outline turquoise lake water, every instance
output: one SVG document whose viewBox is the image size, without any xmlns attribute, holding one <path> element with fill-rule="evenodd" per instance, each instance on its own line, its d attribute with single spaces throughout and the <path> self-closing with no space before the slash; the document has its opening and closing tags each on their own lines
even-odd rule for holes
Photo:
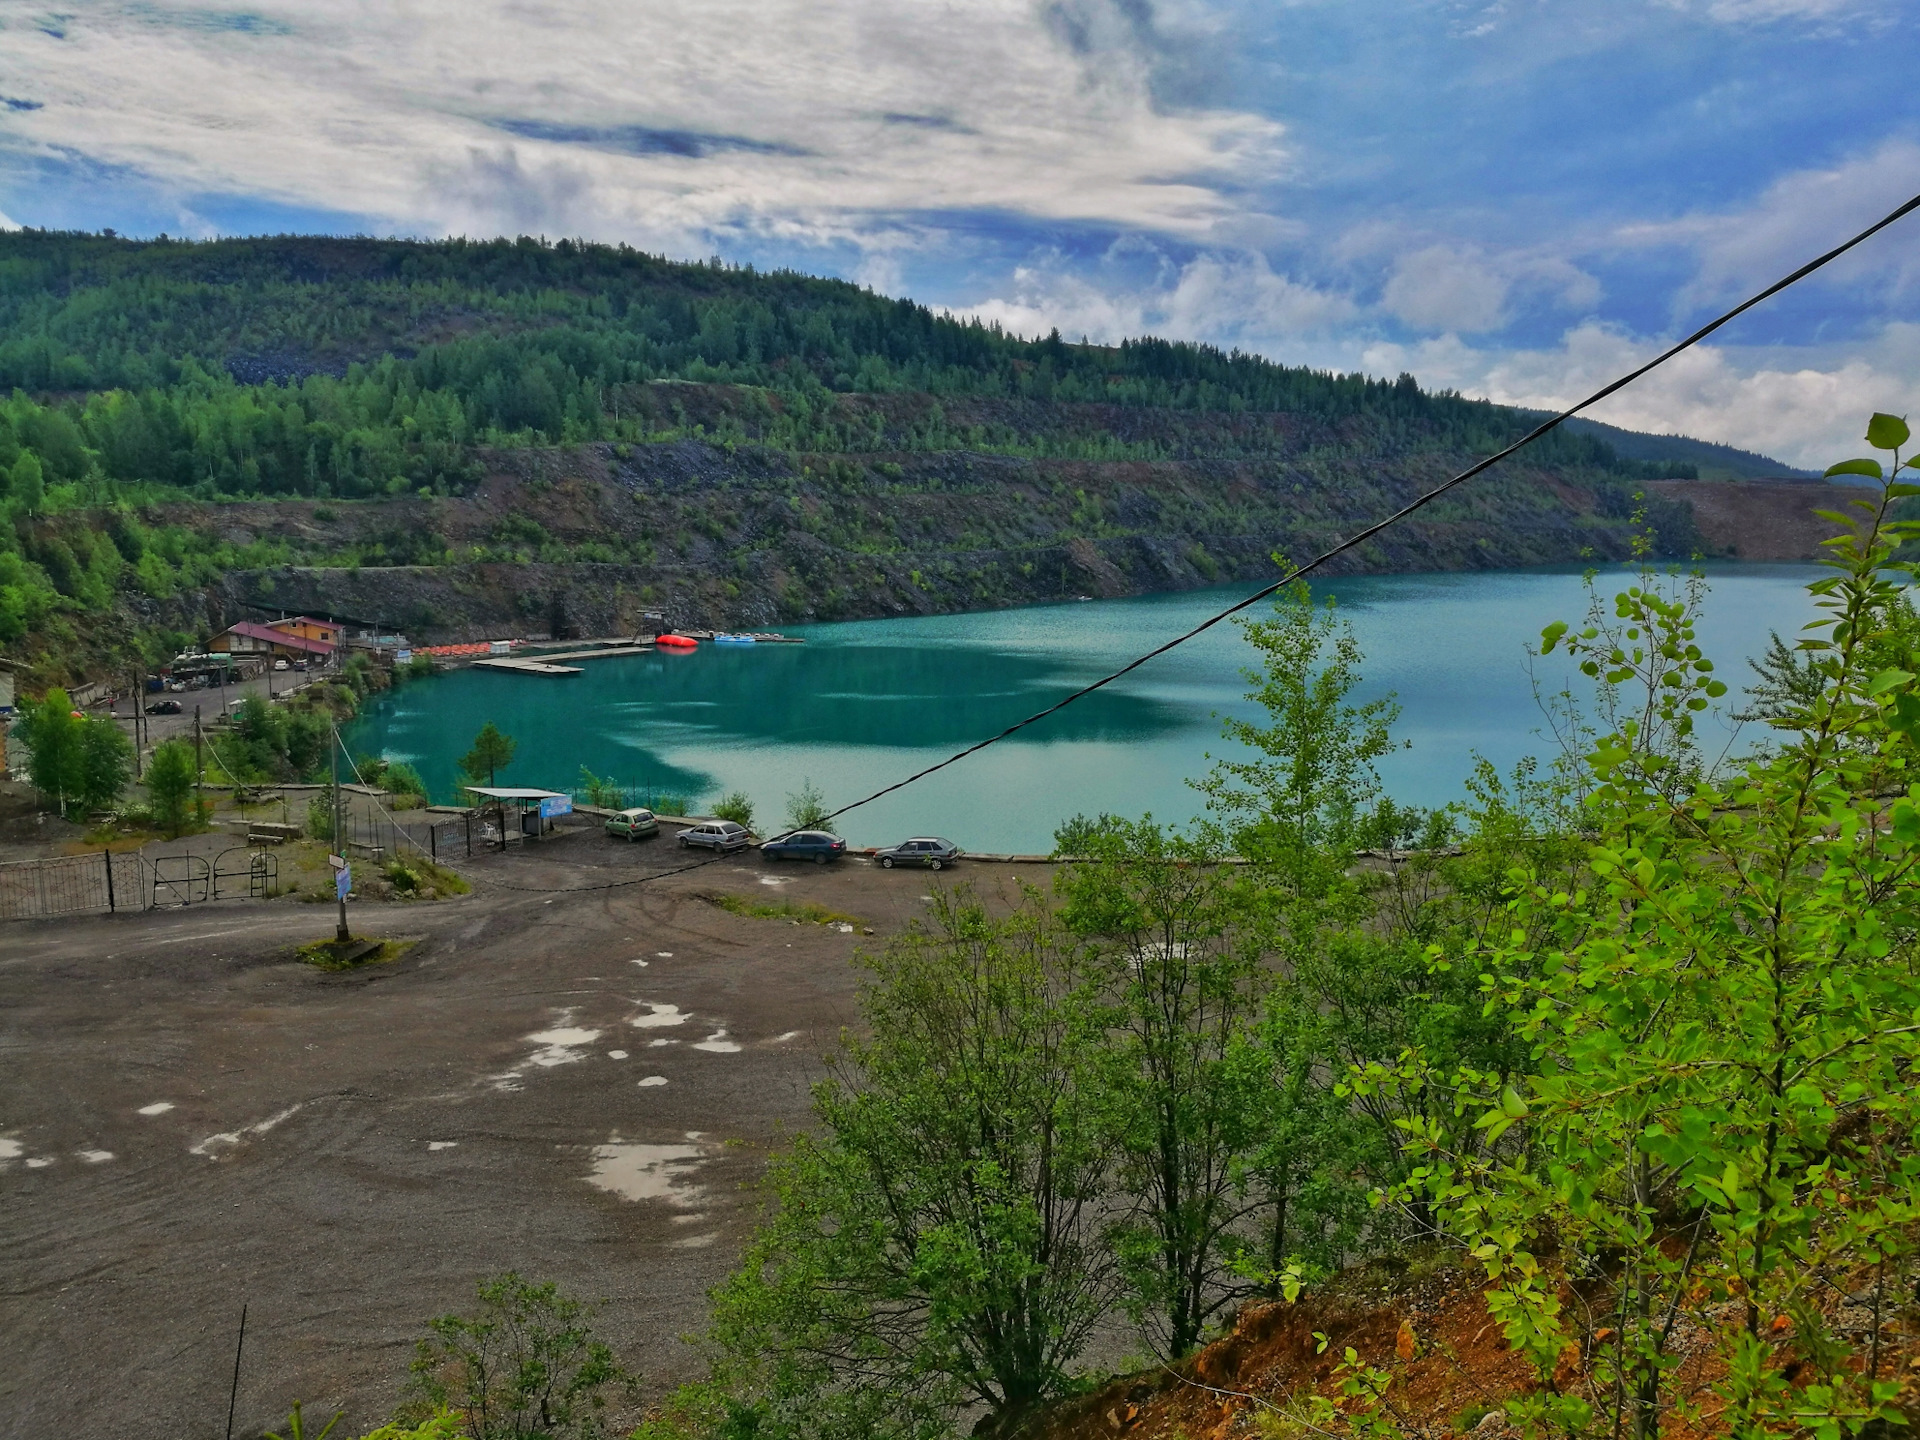
<svg viewBox="0 0 1920 1440">
<path fill-rule="evenodd" d="M 580 676 L 540 678 L 467 669 L 415 683 L 380 698 L 347 733 L 350 748 L 416 763 L 438 800 L 457 796 L 457 758 L 489 718 L 519 741 L 518 757 L 500 782 L 576 791 L 582 765 L 647 795 L 680 794 L 698 805 L 736 788 L 752 797 L 761 822 L 779 821 L 805 776 L 838 807 L 982 738 L 1187 628 L 1254 586 L 949 616 L 792 627 L 806 644 L 722 647 L 586 662 Z M 1253 652 L 1231 624 L 1225 624 L 1014 738 L 846 817 L 836 826 L 854 844 L 888 843 L 911 834 L 940 834 L 972 850 L 1044 851 L 1062 818 L 1102 810 L 1182 821 L 1199 812 L 1199 798 L 1186 783 L 1225 750 L 1217 716 L 1252 714 L 1241 673 Z M 1380 766 L 1389 792 L 1405 803 L 1434 806 L 1460 797 L 1476 751 L 1505 769 L 1525 754 L 1547 754 L 1524 649 L 1552 619 L 1580 620 L 1586 607 L 1579 569 L 1354 577 L 1327 584 L 1366 652 L 1364 699 L 1394 691 L 1403 711 L 1394 735 L 1412 743 Z M 1711 592 L 1698 638 L 1736 694 L 1772 629 L 1790 635 L 1815 614 L 1803 586 L 1820 571 L 1812 565 L 1708 565 Z M 1557 689 L 1568 674 L 1549 662 L 1540 671 Z M 1605 574 L 1608 595 L 1629 581 Z"/>
</svg>

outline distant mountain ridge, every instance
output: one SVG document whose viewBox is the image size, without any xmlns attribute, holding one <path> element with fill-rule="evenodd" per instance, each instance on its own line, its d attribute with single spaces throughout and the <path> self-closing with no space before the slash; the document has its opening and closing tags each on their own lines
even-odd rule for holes
<svg viewBox="0 0 1920 1440">
<path fill-rule="evenodd" d="M 1621 458 L 1649 462 L 1675 462 L 1696 465 L 1700 479 L 1821 479 L 1821 471 L 1797 468 L 1767 456 L 1722 444 L 1679 435 L 1633 431 L 1576 415 L 1564 425 L 1576 433 L 1591 435 L 1609 444 Z M 1546 418 L 1548 412 L 1524 411 L 1520 413 Z"/>
</svg>

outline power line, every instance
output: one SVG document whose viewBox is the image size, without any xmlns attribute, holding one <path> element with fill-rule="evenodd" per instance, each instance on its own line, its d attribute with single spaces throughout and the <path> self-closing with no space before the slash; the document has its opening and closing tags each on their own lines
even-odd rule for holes
<svg viewBox="0 0 1920 1440">
<path fill-rule="evenodd" d="M 1918 194 L 1880 220 L 1732 308 L 1649 361 L 1546 420 L 1518 440 L 1426 492 L 1398 510 L 1298 566 L 1276 582 L 1209 617 L 1200 624 L 1001 731 L 911 775 L 831 812 L 825 819 L 832 820 L 930 776 L 1050 716 L 1306 576 L 1330 560 L 1380 534 L 1450 490 L 1508 458 L 1589 407 L 1610 396 L 1691 347 L 1748 310 L 1797 283 L 1920 207 Z"/>
</svg>

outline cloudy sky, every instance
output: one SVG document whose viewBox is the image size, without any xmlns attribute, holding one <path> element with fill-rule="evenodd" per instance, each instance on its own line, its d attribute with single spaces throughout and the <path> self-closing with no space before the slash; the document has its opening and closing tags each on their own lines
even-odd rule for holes
<svg viewBox="0 0 1920 1440">
<path fill-rule="evenodd" d="M 1572 398 L 1920 190 L 1920 0 L 811 0 L 311 0 L 247 5 L 0 0 L 0 224 L 198 235 L 275 231 L 580 236 L 832 274 L 1025 330 L 1109 339 L 1148 331 L 1255 350 L 1284 361 L 1419 379 L 1502 400 L 1547 405 Z M 1867 410 L 1907 410 L 1920 386 L 1920 215 L 1596 414 L 1638 428 L 1685 431 L 1814 465 L 1853 452 Z"/>
</svg>

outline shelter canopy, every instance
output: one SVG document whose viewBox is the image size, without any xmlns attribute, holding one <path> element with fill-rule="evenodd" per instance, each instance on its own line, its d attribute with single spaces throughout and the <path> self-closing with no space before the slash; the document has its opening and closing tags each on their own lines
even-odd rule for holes
<svg viewBox="0 0 1920 1440">
<path fill-rule="evenodd" d="M 520 787 L 495 787 L 465 786 L 468 792 L 492 799 L 501 800 L 527 801 L 561 797 L 564 793 L 544 789 Z"/>
</svg>

